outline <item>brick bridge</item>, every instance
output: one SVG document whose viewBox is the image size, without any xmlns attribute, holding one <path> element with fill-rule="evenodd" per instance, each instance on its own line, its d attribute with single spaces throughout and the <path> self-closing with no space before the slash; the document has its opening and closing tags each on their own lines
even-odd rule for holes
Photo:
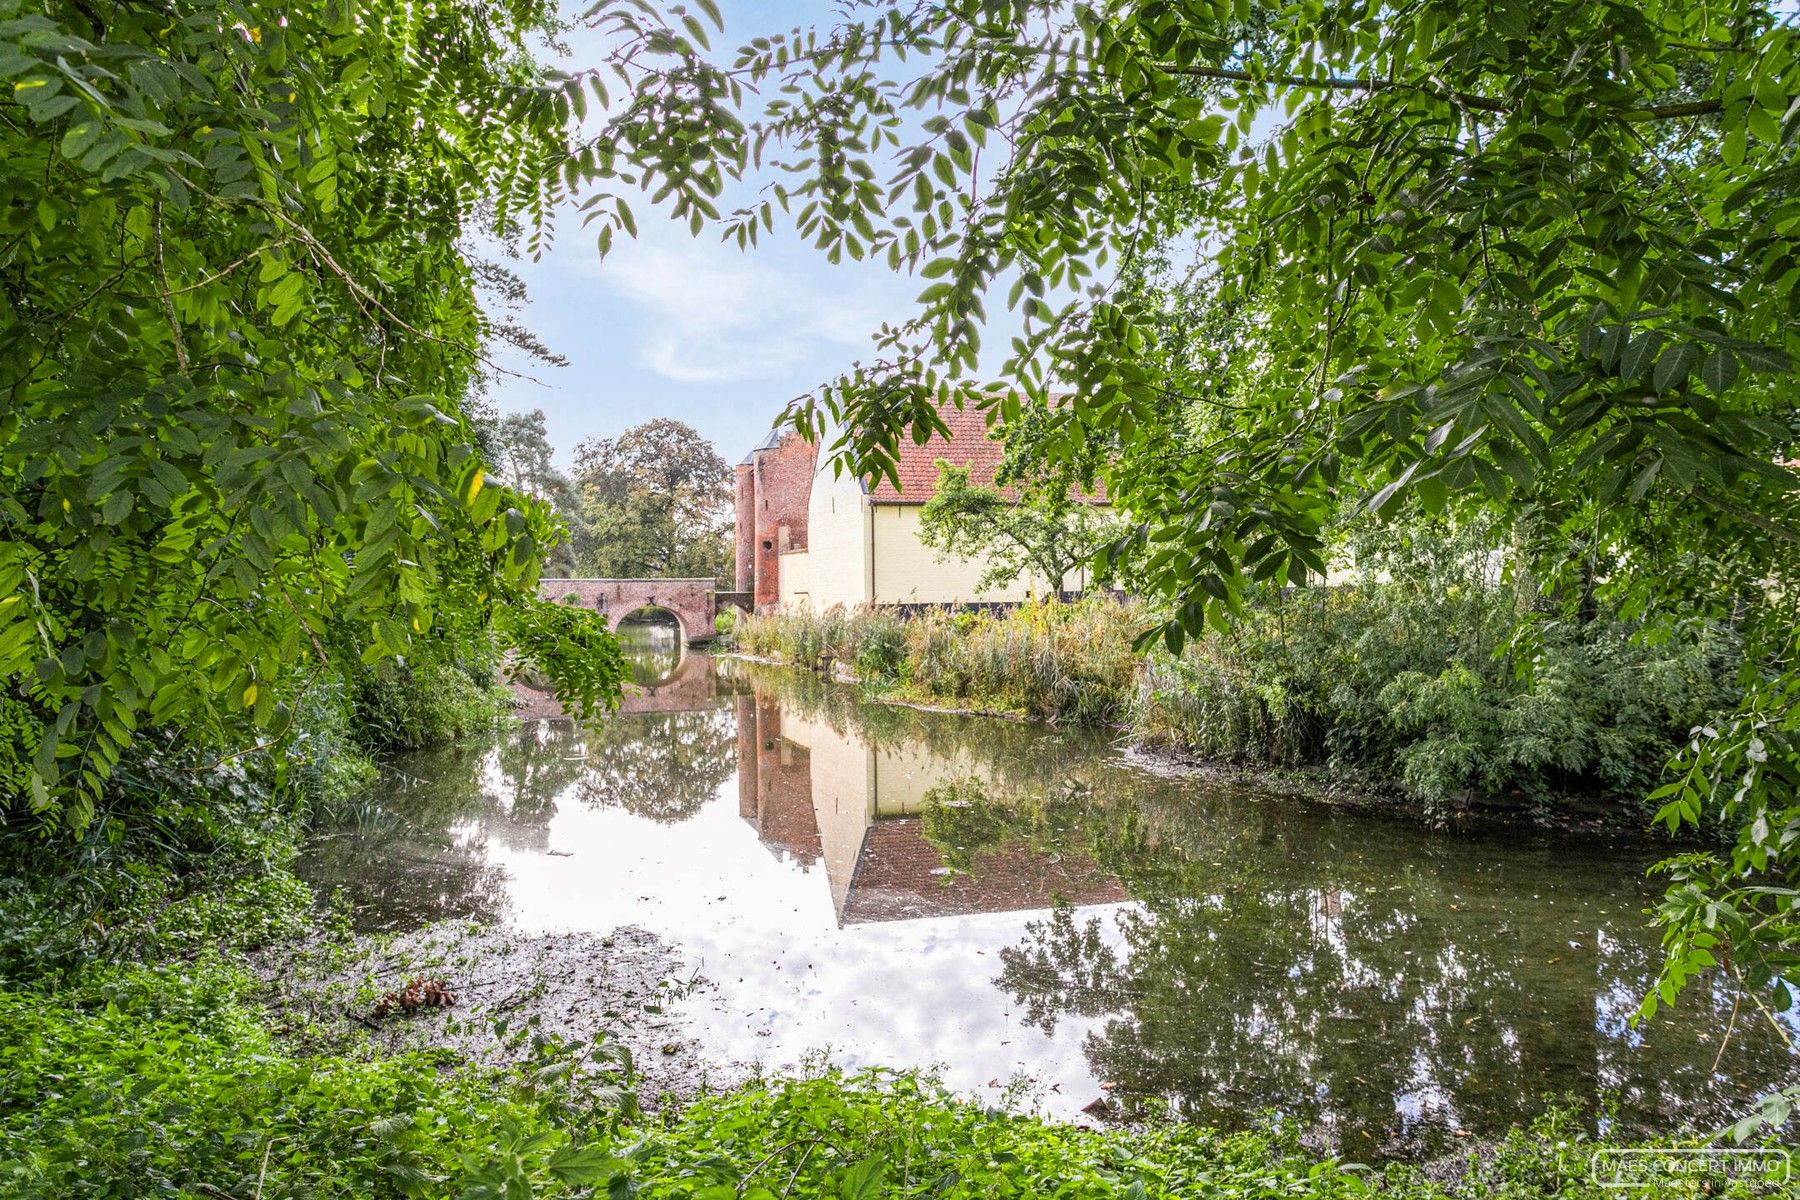
<svg viewBox="0 0 1800 1200">
<path fill-rule="evenodd" d="M 674 616 L 685 642 L 701 642 L 712 639 L 716 614 L 728 608 L 750 609 L 751 599 L 749 592 L 719 591 L 713 578 L 665 579 L 572 579 L 546 578 L 539 581 L 540 594 L 547 599 L 580 605 L 600 612 L 612 626 L 629 614 L 648 608 L 661 609 Z"/>
</svg>

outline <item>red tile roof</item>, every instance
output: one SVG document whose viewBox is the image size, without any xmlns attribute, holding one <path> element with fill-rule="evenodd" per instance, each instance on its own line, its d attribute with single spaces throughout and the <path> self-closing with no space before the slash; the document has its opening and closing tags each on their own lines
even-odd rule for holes
<svg viewBox="0 0 1800 1200">
<path fill-rule="evenodd" d="M 1003 456 L 1003 444 L 991 436 L 984 413 L 976 409 L 945 406 L 938 410 L 949 431 L 949 438 L 935 433 L 922 446 L 908 437 L 902 438 L 896 465 L 900 488 L 884 475 L 868 490 L 872 502 L 881 504 L 924 504 L 934 496 L 938 480 L 940 459 L 957 466 L 970 468 L 971 483 L 991 486 Z M 1094 494 L 1082 498 L 1105 504 L 1104 491 L 1097 487 Z M 1014 488 L 1006 487 L 999 490 L 1009 500 L 1017 499 Z"/>
<path fill-rule="evenodd" d="M 878 479 L 870 491 L 871 500 L 877 503 L 924 504 L 934 495 L 939 473 L 936 463 L 940 459 L 971 469 L 971 482 L 991 486 L 1003 455 L 1003 445 L 990 437 L 984 414 L 972 408 L 958 409 L 947 405 L 939 411 L 950 432 L 948 440 L 936 433 L 922 446 L 909 437 L 902 440 L 896 464 L 900 487 L 884 476 Z M 1009 487 L 1003 493 L 1010 499 L 1015 498 Z"/>
</svg>

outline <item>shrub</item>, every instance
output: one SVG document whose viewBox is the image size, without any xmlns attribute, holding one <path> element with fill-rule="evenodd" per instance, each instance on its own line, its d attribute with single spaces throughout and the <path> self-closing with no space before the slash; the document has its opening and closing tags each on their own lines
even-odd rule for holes
<svg viewBox="0 0 1800 1200">
<path fill-rule="evenodd" d="M 340 1055 L 296 1055 L 272 1036 L 249 999 L 252 980 L 214 960 L 204 960 L 189 969 L 135 967 L 99 972 L 57 996 L 0 991 L 0 1164 L 0 1188 L 9 1194 L 55 1196 L 191 1195 L 353 1197 L 459 1194 L 469 1198 L 569 1194 L 601 1177 L 605 1157 L 579 1143 L 608 1134 L 607 1123 L 581 1111 L 543 1055 L 521 1072 L 445 1070 L 424 1053 L 372 1060 Z"/>
<path fill-rule="evenodd" d="M 497 725 L 510 712 L 511 696 L 499 683 L 491 653 L 485 646 L 458 646 L 448 642 L 422 643 L 412 658 L 356 668 L 351 683 L 355 737 L 370 750 L 413 749 L 442 744 Z"/>
<path fill-rule="evenodd" d="M 1298 1126 L 1270 1117 L 1255 1131 L 1232 1133 L 1167 1121 L 1132 1129 L 1100 1130 L 1049 1121 L 956 1098 L 927 1077 L 872 1069 L 848 1076 L 834 1072 L 743 1087 L 693 1103 L 634 1148 L 612 1190 L 654 1200 L 679 1197 L 759 1198 L 931 1196 L 951 1200 L 1049 1196 L 1078 1200 L 1214 1197 L 1218 1200 L 1340 1200 L 1373 1195 L 1402 1200 L 1595 1200 L 1614 1194 L 1593 1178 L 1594 1153 L 1610 1144 L 1590 1139 L 1576 1113 L 1560 1109 L 1505 1138 L 1488 1157 L 1470 1155 L 1464 1178 L 1448 1186 L 1411 1167 L 1395 1165 L 1381 1170 L 1324 1159 L 1302 1147 Z M 1692 1195 L 1749 1197 L 1770 1194 L 1754 1181 L 1729 1182 L 1722 1167 L 1692 1184 Z M 1685 1196 L 1690 1183 L 1670 1181 Z"/>
<path fill-rule="evenodd" d="M 740 624 L 739 647 L 748 653 L 809 666 L 826 650 L 838 661 L 852 665 L 860 680 L 895 687 L 897 696 L 917 701 L 1100 724 L 1120 720 L 1132 691 L 1138 662 L 1130 644 L 1147 620 L 1136 605 L 1098 597 L 1070 603 L 1047 599 L 992 613 L 930 609 L 904 620 L 890 610 L 863 608 L 850 613 L 838 606 L 819 614 L 789 611 L 748 617 Z"/>
<path fill-rule="evenodd" d="M 1575 617 L 1522 605 L 1515 593 L 1486 575 L 1482 555 L 1449 555 L 1431 542 L 1386 555 L 1372 583 L 1262 595 L 1230 630 L 1210 633 L 1175 658 L 1159 651 L 1147 663 L 1132 705 L 1132 728 L 1141 738 L 1203 757 L 1279 766 L 1330 766 L 1395 784 L 1434 808 L 1459 794 L 1516 791 L 1537 802 L 1583 792 L 1638 806 L 1668 757 L 1707 714 L 1729 704 L 1729 630 L 1703 624 L 1651 631 L 1601 613 Z"/>
</svg>

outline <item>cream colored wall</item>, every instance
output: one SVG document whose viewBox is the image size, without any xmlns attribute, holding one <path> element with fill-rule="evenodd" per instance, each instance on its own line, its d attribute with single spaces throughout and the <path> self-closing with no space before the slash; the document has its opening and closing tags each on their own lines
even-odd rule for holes
<svg viewBox="0 0 1800 1200">
<path fill-rule="evenodd" d="M 847 474 L 835 478 L 828 462 L 824 462 L 814 480 L 808 508 L 809 554 L 808 574 L 810 606 L 821 611 L 840 604 L 851 609 L 869 600 L 869 540 L 867 536 L 868 502 L 857 480 Z"/>
<path fill-rule="evenodd" d="M 874 601 L 878 603 L 951 603 L 1023 601 L 1032 592 L 1042 595 L 1046 590 L 1043 581 L 1014 580 L 1009 586 L 997 589 L 980 589 L 977 584 L 988 568 L 983 558 L 951 558 L 940 561 L 938 552 L 924 545 L 919 536 L 921 505 L 878 504 L 873 506 Z M 1067 589 L 1079 589 L 1084 585 L 1083 572 L 1071 572 L 1062 584 Z"/>
<path fill-rule="evenodd" d="M 810 550 L 781 552 L 778 559 L 778 599 L 781 606 L 806 608 L 809 604 L 811 567 Z"/>
<path fill-rule="evenodd" d="M 869 823 L 874 819 L 875 757 L 864 742 L 824 724 L 786 711 L 782 719 L 782 738 L 807 748 L 810 755 L 812 799 L 821 845 L 821 853 L 836 911 L 842 913 Z"/>
</svg>

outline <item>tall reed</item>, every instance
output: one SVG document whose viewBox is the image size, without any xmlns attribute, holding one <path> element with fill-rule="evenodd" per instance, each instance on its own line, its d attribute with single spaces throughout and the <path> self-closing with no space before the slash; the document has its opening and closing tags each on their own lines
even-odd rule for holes
<svg viewBox="0 0 1800 1200">
<path fill-rule="evenodd" d="M 1147 620 L 1137 603 L 1098 598 L 1066 603 L 1057 600 L 1033 601 L 1005 611 L 957 612 L 931 609 L 906 619 L 888 610 L 834 608 L 822 613 L 786 611 L 743 618 L 736 631 L 737 646 L 746 653 L 814 666 L 826 652 L 865 681 L 889 686 L 905 698 L 923 702 L 1092 723 L 1119 721 L 1134 689 L 1139 662 L 1130 645 Z"/>
</svg>

